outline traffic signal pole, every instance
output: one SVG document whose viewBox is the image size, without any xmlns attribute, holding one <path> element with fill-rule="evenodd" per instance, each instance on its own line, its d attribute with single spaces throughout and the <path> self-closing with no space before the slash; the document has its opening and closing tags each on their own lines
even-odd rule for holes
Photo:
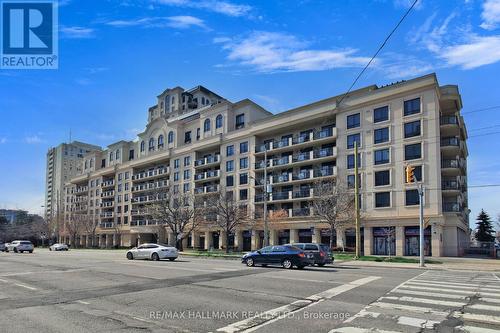
<svg viewBox="0 0 500 333">
<path fill-rule="evenodd" d="M 420 183 L 419 186 L 418 190 L 419 198 L 419 240 L 420 244 L 419 245 L 420 263 L 419 267 L 425 267 L 424 250 L 424 228 L 423 209 L 423 205 L 424 189 L 422 183 Z"/>
<path fill-rule="evenodd" d="M 355 218 L 356 238 L 356 243 L 355 258 L 358 259 L 360 258 L 360 254 L 361 238 L 360 232 L 359 211 L 359 195 L 358 162 L 358 144 L 355 140 L 354 145 L 354 167 L 355 177 L 354 175 L 355 182 L 354 186 L 355 190 L 355 196 L 354 200 L 355 208 Z"/>
</svg>

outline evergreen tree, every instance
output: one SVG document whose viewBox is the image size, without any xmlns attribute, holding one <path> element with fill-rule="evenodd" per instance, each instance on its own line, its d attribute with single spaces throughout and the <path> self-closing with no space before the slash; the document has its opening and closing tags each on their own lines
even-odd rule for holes
<svg viewBox="0 0 500 333">
<path fill-rule="evenodd" d="M 493 235 L 494 231 L 491 220 L 488 214 L 483 210 L 482 209 L 476 220 L 476 226 L 477 224 L 475 237 L 477 241 L 486 242 L 493 242 L 495 238 Z"/>
</svg>

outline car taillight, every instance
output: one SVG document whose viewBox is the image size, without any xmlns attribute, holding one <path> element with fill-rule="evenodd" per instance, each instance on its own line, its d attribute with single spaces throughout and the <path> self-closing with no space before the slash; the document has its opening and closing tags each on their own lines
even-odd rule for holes
<svg viewBox="0 0 500 333">
<path fill-rule="evenodd" d="M 298 256 L 302 258 L 306 256 L 305 255 L 304 253 L 299 253 Z"/>
<path fill-rule="evenodd" d="M 320 256 L 323 257 L 325 256 L 325 253 L 324 252 L 320 252 Z"/>
</svg>

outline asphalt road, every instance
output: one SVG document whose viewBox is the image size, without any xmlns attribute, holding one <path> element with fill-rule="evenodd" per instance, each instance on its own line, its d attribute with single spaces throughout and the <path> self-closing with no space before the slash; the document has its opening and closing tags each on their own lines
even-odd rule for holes
<svg viewBox="0 0 500 333">
<path fill-rule="evenodd" d="M 417 269 L 358 267 L 336 264 L 330 267 L 287 270 L 280 268 L 247 268 L 238 261 L 181 257 L 176 262 L 127 261 L 124 251 L 88 250 L 74 250 L 54 253 L 46 250 L 37 250 L 32 254 L 0 253 L 0 332 L 253 332 L 364 332 L 364 329 L 375 328 L 391 332 L 451 331 L 455 328 L 471 332 L 498 332 L 500 328 L 500 278 L 493 273 L 438 271 L 426 271 Z"/>
</svg>

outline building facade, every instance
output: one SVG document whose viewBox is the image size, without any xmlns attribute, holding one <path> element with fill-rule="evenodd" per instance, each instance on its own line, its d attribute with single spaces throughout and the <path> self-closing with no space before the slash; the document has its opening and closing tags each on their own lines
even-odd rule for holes
<svg viewBox="0 0 500 333">
<path fill-rule="evenodd" d="M 147 216 L 146 205 L 155 199 L 152 191 L 166 187 L 201 198 L 222 188 L 233 193 L 237 200 L 247 206 L 250 215 L 257 220 L 262 216 L 264 181 L 264 154 L 268 158 L 267 174 L 272 190 L 267 201 L 269 215 L 271 244 L 314 241 L 328 243 L 332 236 L 339 246 L 353 247 L 355 240 L 354 229 L 338 230 L 331 236 L 328 226 L 315 215 L 310 205 L 313 195 L 313 184 L 319 180 L 335 180 L 352 186 L 354 178 L 354 143 L 359 144 L 360 204 L 362 219 L 362 249 L 365 255 L 377 254 L 418 255 L 418 192 L 415 184 L 406 184 L 404 168 L 408 164 L 414 166 L 417 180 L 424 184 L 425 243 L 427 256 L 461 256 L 469 235 L 467 192 L 467 135 L 464 121 L 460 113 L 462 102 L 457 86 L 439 86 L 436 75 L 429 75 L 381 87 L 373 85 L 352 92 L 345 96 L 335 96 L 274 115 L 248 99 L 233 103 L 201 86 L 186 91 L 179 87 L 166 90 L 157 97 L 157 103 L 149 109 L 147 128 L 133 141 L 119 141 L 102 150 L 87 154 L 81 162 L 82 173 L 68 182 L 65 188 L 66 219 L 77 213 L 87 217 L 98 226 L 95 230 L 83 232 L 77 241 L 83 246 L 88 246 L 91 233 L 100 246 L 132 246 L 142 242 L 157 241 L 172 242 L 172 235 L 158 236 L 156 222 Z M 232 245 L 241 251 L 262 247 L 264 235 L 258 224 L 253 230 L 242 228 L 227 236 L 221 230 L 200 227 L 184 239 L 185 246 L 199 248 L 221 248 L 228 236 Z"/>
<path fill-rule="evenodd" d="M 76 141 L 69 143 L 63 143 L 55 147 L 49 149 L 47 153 L 46 164 L 45 219 L 51 219 L 57 212 L 59 203 L 63 202 L 64 188 L 65 184 L 72 178 L 81 173 L 81 162 L 84 156 L 92 151 L 101 150 L 101 147 Z M 63 212 L 63 206 L 59 209 Z"/>
</svg>

